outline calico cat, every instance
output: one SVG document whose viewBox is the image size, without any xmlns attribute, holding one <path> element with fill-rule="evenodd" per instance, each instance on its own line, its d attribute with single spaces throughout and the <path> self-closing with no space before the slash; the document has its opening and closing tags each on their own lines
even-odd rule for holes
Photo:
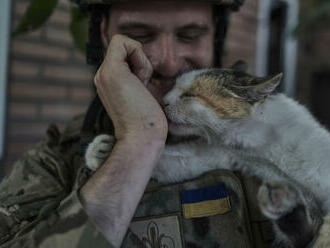
<svg viewBox="0 0 330 248">
<path fill-rule="evenodd" d="M 328 195 L 330 191 L 330 168 L 328 164 L 330 157 L 330 136 L 328 131 L 320 125 L 304 107 L 282 94 L 270 95 L 280 83 L 281 74 L 272 77 L 260 78 L 254 77 L 244 72 L 231 69 L 202 69 L 186 73 L 177 78 L 174 88 L 164 98 L 165 105 L 164 109 L 169 125 L 169 134 L 165 149 L 159 163 L 153 172 L 153 178 L 164 183 L 177 182 L 194 178 L 208 171 L 220 169 L 238 170 L 247 175 L 256 176 L 264 182 L 258 193 L 259 206 L 264 215 L 273 221 L 276 235 L 276 243 L 283 243 L 287 247 L 305 247 L 317 232 L 322 222 L 322 218 L 330 209 L 330 199 Z M 99 135 L 89 145 L 85 155 L 87 167 L 95 171 L 110 154 L 115 141 L 112 135 Z M 326 247 L 327 240 L 318 240 L 320 247 Z M 330 229 L 326 224 L 321 229 Z M 329 230 L 323 230 L 326 237 Z"/>
</svg>

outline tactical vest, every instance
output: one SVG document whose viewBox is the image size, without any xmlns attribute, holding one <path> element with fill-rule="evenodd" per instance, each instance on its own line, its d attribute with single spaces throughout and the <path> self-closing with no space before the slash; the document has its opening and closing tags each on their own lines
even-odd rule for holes
<svg viewBox="0 0 330 248">
<path fill-rule="evenodd" d="M 215 170 L 207 173 L 195 179 L 173 184 L 163 185 L 151 180 L 148 185 L 137 208 L 133 219 L 121 247 L 128 248 L 136 247 L 147 248 L 151 247 L 160 248 L 182 247 L 191 248 L 211 248 L 215 247 L 236 248 L 265 248 L 270 247 L 274 239 L 274 235 L 271 222 L 262 215 L 259 209 L 256 197 L 260 182 L 254 178 L 247 178 L 238 173 L 225 170 Z M 72 131 L 78 128 L 74 125 L 67 129 L 68 138 L 72 138 Z M 82 166 L 79 158 L 78 167 Z M 83 178 L 79 184 L 88 178 Z"/>
<path fill-rule="evenodd" d="M 258 184 L 250 179 L 244 179 L 232 172 L 224 170 L 218 170 L 207 173 L 196 179 L 174 184 L 164 185 L 151 181 L 148 185 L 136 211 L 123 243 L 122 247 L 126 248 L 137 247 L 195 248 L 214 247 L 243 248 L 269 248 L 274 238 L 271 223 L 262 216 L 257 207 L 256 196 Z"/>
</svg>

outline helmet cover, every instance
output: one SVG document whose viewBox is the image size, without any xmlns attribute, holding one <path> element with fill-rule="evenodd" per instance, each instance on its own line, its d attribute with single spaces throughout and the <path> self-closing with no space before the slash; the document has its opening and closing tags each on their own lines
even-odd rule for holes
<svg viewBox="0 0 330 248">
<path fill-rule="evenodd" d="M 110 4 L 124 2 L 138 2 L 142 0 L 70 0 L 73 2 L 79 5 L 80 6 L 85 6 L 93 4 Z M 213 4 L 227 6 L 225 7 L 229 7 L 233 10 L 238 10 L 241 5 L 243 4 L 244 0 L 192 0 L 194 1 L 205 2 L 209 2 Z M 182 1 L 193 1 L 191 0 L 179 0 Z M 153 0 L 148 0 L 151 1 Z M 167 1 L 169 0 L 164 0 Z"/>
</svg>

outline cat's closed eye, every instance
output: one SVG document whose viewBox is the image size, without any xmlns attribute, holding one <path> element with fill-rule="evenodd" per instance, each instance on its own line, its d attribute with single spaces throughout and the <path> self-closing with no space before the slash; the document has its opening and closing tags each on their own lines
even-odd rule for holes
<svg viewBox="0 0 330 248">
<path fill-rule="evenodd" d="M 196 97 L 199 95 L 195 94 L 194 94 L 190 92 L 186 92 L 179 97 L 181 98 Z"/>
</svg>

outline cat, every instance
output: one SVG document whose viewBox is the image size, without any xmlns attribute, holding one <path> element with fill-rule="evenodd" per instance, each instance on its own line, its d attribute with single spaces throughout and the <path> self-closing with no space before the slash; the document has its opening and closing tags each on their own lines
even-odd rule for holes
<svg viewBox="0 0 330 248">
<path fill-rule="evenodd" d="M 190 71 L 178 77 L 173 88 L 164 98 L 164 111 L 168 120 L 169 134 L 163 154 L 153 173 L 152 177 L 163 183 L 172 183 L 194 178 L 208 171 L 219 169 L 239 170 L 244 174 L 260 178 L 263 182 L 258 193 L 259 206 L 263 214 L 273 221 L 276 238 L 275 243 L 281 243 L 288 247 L 305 247 L 316 234 L 322 222 L 322 218 L 330 209 L 330 200 L 328 196 L 330 189 L 330 168 L 328 164 L 330 157 L 330 134 L 313 117 L 306 108 L 282 94 L 271 95 L 281 81 L 282 74 L 263 78 L 254 77 L 241 70 L 229 69 L 203 69 Z M 115 141 L 114 136 L 103 134 L 97 136 L 88 146 L 85 156 L 87 166 L 95 171 L 110 154 Z M 330 228 L 323 224 L 321 231 L 326 234 Z M 318 247 L 327 247 L 322 239 Z M 325 220 L 330 227 L 330 222 L 326 216 Z"/>
</svg>

